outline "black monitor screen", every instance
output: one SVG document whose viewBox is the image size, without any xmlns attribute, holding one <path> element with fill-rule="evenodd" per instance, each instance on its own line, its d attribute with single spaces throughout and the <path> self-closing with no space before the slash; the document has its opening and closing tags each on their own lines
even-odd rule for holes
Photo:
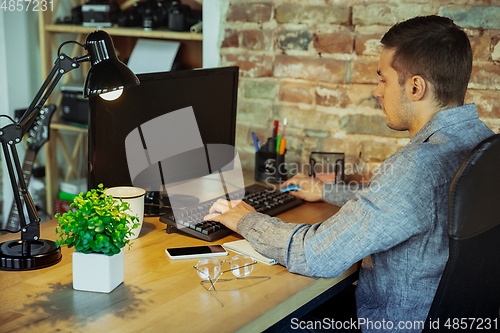
<svg viewBox="0 0 500 333">
<path fill-rule="evenodd" d="M 179 110 L 192 109 L 203 144 L 224 144 L 234 146 L 235 140 L 237 94 L 238 78 L 238 67 L 223 67 L 225 68 L 203 69 L 144 74 L 139 74 L 140 85 L 125 90 L 120 98 L 114 101 L 106 101 L 99 97 L 90 97 L 89 152 L 89 188 L 97 188 L 98 184 L 103 183 L 104 187 L 123 186 L 133 186 L 129 166 L 131 161 L 129 144 L 129 158 L 127 159 L 126 139 L 132 132 L 146 123 L 155 125 L 160 137 L 165 137 L 165 131 L 178 132 L 179 124 L 174 129 L 170 123 L 157 127 L 161 123 L 154 119 Z M 186 137 L 181 130 L 179 136 L 170 135 L 168 141 L 155 144 L 166 148 L 182 144 Z M 183 170 L 185 174 L 177 175 L 165 175 L 165 182 L 180 180 L 198 175 L 192 170 Z M 152 183 L 151 188 L 143 187 L 152 192 L 159 191 Z M 140 137 L 144 146 L 146 133 L 141 133 Z"/>
</svg>

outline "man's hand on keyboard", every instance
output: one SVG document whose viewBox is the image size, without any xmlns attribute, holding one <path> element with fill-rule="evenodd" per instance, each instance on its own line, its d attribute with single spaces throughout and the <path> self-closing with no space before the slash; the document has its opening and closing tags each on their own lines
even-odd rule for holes
<svg viewBox="0 0 500 333">
<path fill-rule="evenodd" d="M 292 195 L 299 199 L 311 202 L 322 201 L 322 193 L 324 184 L 316 178 L 299 173 L 294 176 L 281 184 L 280 188 L 285 188 L 291 185 L 298 185 L 301 189 L 298 191 L 288 192 Z"/>
<path fill-rule="evenodd" d="M 229 207 L 229 201 L 222 199 L 218 199 L 214 204 L 209 211 L 209 215 L 205 216 L 204 220 L 211 221 L 216 221 L 221 223 L 227 227 L 237 233 L 237 225 L 241 218 L 245 215 L 251 212 L 255 212 L 255 209 L 253 207 L 242 201 L 231 201 L 232 208 Z"/>
</svg>

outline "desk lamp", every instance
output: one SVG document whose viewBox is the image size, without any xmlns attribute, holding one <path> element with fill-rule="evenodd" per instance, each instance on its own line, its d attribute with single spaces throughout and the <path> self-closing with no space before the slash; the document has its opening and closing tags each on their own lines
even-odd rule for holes
<svg viewBox="0 0 500 333">
<path fill-rule="evenodd" d="M 16 148 L 16 144 L 20 143 L 23 137 L 28 131 L 48 98 L 63 75 L 68 72 L 79 67 L 81 63 L 90 61 L 91 65 L 84 86 L 84 96 L 98 95 L 107 100 L 113 100 L 120 96 L 124 88 L 138 85 L 139 81 L 132 71 L 117 59 L 115 49 L 111 38 L 106 32 L 97 30 L 89 34 L 86 39 L 85 45 L 72 41 L 62 43 L 58 51 L 58 56 L 50 73 L 28 108 L 18 122 L 7 116 L 13 123 L 0 128 L 0 142 L 3 149 L 16 204 L 19 212 L 23 212 L 20 194 L 24 197 L 29 219 L 28 223 L 23 213 L 19 213 L 20 222 L 14 225 L 10 224 L 10 229 L 2 229 L 13 233 L 21 231 L 21 239 L 8 241 L 0 244 L 0 270 L 32 270 L 50 266 L 59 262 L 62 257 L 60 248 L 53 241 L 40 239 L 40 218 L 22 175 L 22 170 Z M 60 52 L 62 47 L 69 43 L 75 43 L 83 47 L 88 53 L 84 56 L 72 58 Z"/>
</svg>

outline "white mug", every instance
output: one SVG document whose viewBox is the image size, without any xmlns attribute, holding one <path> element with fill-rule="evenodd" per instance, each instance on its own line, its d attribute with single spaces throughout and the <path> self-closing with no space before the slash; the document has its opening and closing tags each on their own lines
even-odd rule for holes
<svg viewBox="0 0 500 333">
<path fill-rule="evenodd" d="M 126 211 L 127 214 L 138 217 L 139 221 L 139 227 L 131 230 L 133 234 L 131 235 L 129 239 L 136 239 L 139 235 L 142 228 L 143 223 L 144 211 L 144 197 L 146 193 L 144 189 L 136 187 L 126 186 L 121 186 L 119 187 L 114 187 L 106 189 L 105 194 L 110 195 L 115 199 L 119 199 L 121 198 L 124 202 L 128 202 L 130 205 L 130 210 Z M 129 227 L 131 224 L 129 221 Z"/>
</svg>

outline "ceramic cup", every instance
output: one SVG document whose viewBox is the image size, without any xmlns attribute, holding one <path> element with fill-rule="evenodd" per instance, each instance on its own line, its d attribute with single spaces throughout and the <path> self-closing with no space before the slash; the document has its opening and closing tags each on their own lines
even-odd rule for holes
<svg viewBox="0 0 500 333">
<path fill-rule="evenodd" d="M 139 221 L 139 227 L 135 229 L 131 229 L 133 234 L 129 239 L 136 239 L 139 235 L 142 228 L 143 223 L 144 211 L 144 197 L 146 192 L 143 188 L 124 186 L 119 187 L 112 187 L 105 190 L 106 195 L 111 195 L 115 199 L 121 198 L 124 202 L 128 202 L 130 205 L 130 210 L 126 212 L 130 215 L 138 217 Z"/>
</svg>

